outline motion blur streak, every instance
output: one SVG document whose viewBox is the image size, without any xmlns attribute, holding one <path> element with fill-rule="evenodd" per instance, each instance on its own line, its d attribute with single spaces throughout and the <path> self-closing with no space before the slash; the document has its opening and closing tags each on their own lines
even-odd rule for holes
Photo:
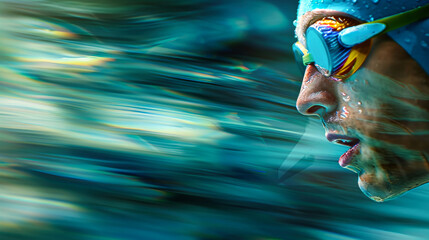
<svg viewBox="0 0 429 240">
<path fill-rule="evenodd" d="M 292 23 L 297 3 L 285 1 L 168 0 L 156 1 L 100 1 L 0 0 L 0 135 L 0 239 L 121 239 L 381 239 L 422 239 L 429 234 L 428 188 L 423 187 L 398 200 L 380 205 L 374 203 L 361 194 L 355 183 L 354 175 L 341 169 L 336 162 L 343 149 L 326 142 L 318 120 L 307 120 L 294 109 L 301 79 L 289 49 L 294 40 Z"/>
</svg>

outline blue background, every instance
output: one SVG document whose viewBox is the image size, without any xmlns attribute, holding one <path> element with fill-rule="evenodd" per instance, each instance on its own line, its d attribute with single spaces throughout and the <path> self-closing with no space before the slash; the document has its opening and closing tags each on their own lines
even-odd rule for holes
<svg viewBox="0 0 429 240">
<path fill-rule="evenodd" d="M 291 45 L 295 40 L 292 23 L 296 16 L 297 3 L 292 1 L 210 1 L 206 0 L 118 1 L 94 1 L 0 0 L 0 182 L 0 239 L 88 239 L 95 240 L 172 239 L 429 239 L 429 186 L 421 187 L 396 200 L 376 204 L 359 191 L 355 174 L 338 166 L 338 158 L 347 148 L 326 142 L 320 120 L 299 115 L 294 108 L 301 77 L 292 56 Z"/>
</svg>

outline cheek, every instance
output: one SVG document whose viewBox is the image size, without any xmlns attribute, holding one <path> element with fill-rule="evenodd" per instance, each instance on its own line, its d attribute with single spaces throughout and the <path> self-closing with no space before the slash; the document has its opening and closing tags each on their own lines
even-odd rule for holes
<svg viewBox="0 0 429 240">
<path fill-rule="evenodd" d="M 384 102 L 388 102 L 389 98 L 384 97 L 390 95 L 386 90 L 386 87 L 381 85 L 380 83 L 371 78 L 367 71 L 360 70 L 350 78 L 339 84 L 338 93 L 343 105 L 348 107 L 351 111 L 356 112 L 360 114 L 367 115 L 376 115 L 377 111 L 374 110 L 380 110 L 380 105 Z"/>
<path fill-rule="evenodd" d="M 346 128 L 353 132 L 359 133 L 359 135 L 365 135 L 377 128 L 374 123 L 375 121 L 381 113 L 382 109 L 382 103 L 379 98 L 379 94 L 376 94 L 375 86 L 366 78 L 363 77 L 358 71 L 355 75 L 343 82 L 339 83 L 337 92 L 339 101 L 339 116 Z"/>
<path fill-rule="evenodd" d="M 400 82 L 379 74 L 370 71 L 364 68 L 348 79 L 338 84 L 339 115 L 343 123 L 363 137 L 365 136 L 377 138 L 377 134 L 410 135 L 419 129 L 424 130 L 429 129 L 429 125 L 426 120 L 428 116 L 427 108 L 422 108 L 422 104 L 413 104 L 417 102 L 409 97 L 416 96 L 414 89 L 407 86 Z"/>
</svg>

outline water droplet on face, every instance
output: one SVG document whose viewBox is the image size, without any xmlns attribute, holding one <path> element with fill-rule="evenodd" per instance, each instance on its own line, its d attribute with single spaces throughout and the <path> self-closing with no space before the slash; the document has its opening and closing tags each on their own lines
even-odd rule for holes
<svg viewBox="0 0 429 240">
<path fill-rule="evenodd" d="M 296 27 L 298 24 L 297 20 L 294 20 L 293 23 L 294 26 Z"/>
<path fill-rule="evenodd" d="M 302 87 L 302 91 L 304 91 L 308 88 L 307 84 L 304 85 L 303 83 Z"/>
<path fill-rule="evenodd" d="M 358 101 L 357 103 L 360 107 L 362 104 L 362 102 Z"/>
<path fill-rule="evenodd" d="M 361 114 L 362 114 L 362 109 L 358 109 L 358 113 Z"/>
<path fill-rule="evenodd" d="M 428 46 L 428 44 L 423 40 L 421 41 L 421 45 L 423 48 L 427 48 Z"/>
<path fill-rule="evenodd" d="M 350 100 L 350 96 L 346 96 L 344 98 L 343 96 L 343 100 L 346 102 L 349 102 Z"/>
<path fill-rule="evenodd" d="M 343 107 L 341 113 L 340 114 L 340 118 L 344 118 L 343 119 L 348 117 L 349 113 L 349 112 L 346 107 Z"/>
</svg>

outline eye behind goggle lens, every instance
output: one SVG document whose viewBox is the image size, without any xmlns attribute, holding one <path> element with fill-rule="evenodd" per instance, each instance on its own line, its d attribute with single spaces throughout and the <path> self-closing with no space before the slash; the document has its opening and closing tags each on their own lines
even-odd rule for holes
<svg viewBox="0 0 429 240">
<path fill-rule="evenodd" d="M 339 38 L 340 33 L 346 28 L 360 24 L 352 19 L 347 19 L 331 17 L 327 17 L 318 21 L 308 28 L 305 35 L 306 39 L 306 48 L 299 42 L 294 44 L 293 49 L 296 60 L 301 70 L 305 70 L 304 66 L 313 63 L 320 73 L 321 73 L 325 76 L 337 81 L 344 80 L 348 78 L 356 72 L 361 67 L 368 55 L 373 41 L 369 40 L 362 43 L 349 47 L 343 46 L 340 41 Z"/>
</svg>

